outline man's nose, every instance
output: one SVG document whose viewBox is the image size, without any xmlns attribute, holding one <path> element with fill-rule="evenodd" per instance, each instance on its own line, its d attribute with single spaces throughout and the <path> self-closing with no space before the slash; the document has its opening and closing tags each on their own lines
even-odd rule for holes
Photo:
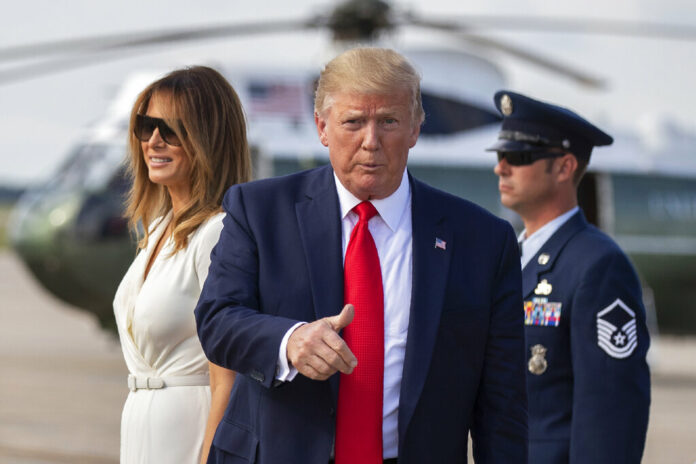
<svg viewBox="0 0 696 464">
<path fill-rule="evenodd" d="M 380 137 L 378 123 L 375 121 L 370 121 L 364 127 L 362 147 L 364 150 L 371 151 L 377 151 L 380 147 Z"/>
<path fill-rule="evenodd" d="M 510 165 L 507 162 L 505 158 L 501 158 L 495 166 L 493 170 L 495 174 L 499 176 L 503 176 L 509 174 L 510 169 Z"/>
</svg>

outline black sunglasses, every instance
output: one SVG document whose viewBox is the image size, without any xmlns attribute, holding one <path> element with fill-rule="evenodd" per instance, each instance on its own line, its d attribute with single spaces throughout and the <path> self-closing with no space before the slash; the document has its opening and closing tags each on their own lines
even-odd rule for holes
<svg viewBox="0 0 696 464">
<path fill-rule="evenodd" d="M 138 114 L 136 117 L 134 128 L 134 134 L 139 140 L 145 142 L 149 140 L 154 132 L 155 128 L 159 129 L 159 133 L 161 137 L 168 145 L 175 146 L 181 146 L 182 142 L 176 132 L 167 125 L 163 119 L 159 118 L 155 118 Z M 185 132 L 182 127 L 182 132 Z"/>
<path fill-rule="evenodd" d="M 508 164 L 512 166 L 520 166 L 529 165 L 540 159 L 549 158 L 553 158 L 563 156 L 564 152 L 548 151 L 531 151 L 509 152 L 499 152 L 497 154 L 499 162 L 505 159 Z"/>
</svg>

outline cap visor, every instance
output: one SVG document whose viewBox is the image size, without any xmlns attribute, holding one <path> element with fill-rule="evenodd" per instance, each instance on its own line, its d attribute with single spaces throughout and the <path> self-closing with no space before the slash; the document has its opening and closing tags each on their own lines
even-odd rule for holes
<svg viewBox="0 0 696 464">
<path fill-rule="evenodd" d="M 538 146 L 523 142 L 519 141 L 510 140 L 502 139 L 498 139 L 493 145 L 484 151 L 511 152 L 517 152 L 538 151 L 543 148 Z"/>
</svg>

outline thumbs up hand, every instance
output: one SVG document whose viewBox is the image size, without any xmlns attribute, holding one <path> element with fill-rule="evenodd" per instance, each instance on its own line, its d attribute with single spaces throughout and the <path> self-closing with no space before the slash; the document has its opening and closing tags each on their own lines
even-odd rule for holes
<svg viewBox="0 0 696 464">
<path fill-rule="evenodd" d="M 354 317 L 354 308 L 352 304 L 346 304 L 342 310 L 338 315 L 330 317 L 324 318 L 325 321 L 328 322 L 332 329 L 337 333 L 351 323 Z"/>
<path fill-rule="evenodd" d="M 309 378 L 316 380 L 325 380 L 335 373 L 340 372 L 349 375 L 357 365 L 357 360 L 343 339 L 337 333 L 351 323 L 354 316 L 354 310 L 353 305 L 347 303 L 338 315 L 325 318 L 298 327 L 289 337 L 287 347 L 287 357 L 289 362 L 302 374 Z"/>
</svg>

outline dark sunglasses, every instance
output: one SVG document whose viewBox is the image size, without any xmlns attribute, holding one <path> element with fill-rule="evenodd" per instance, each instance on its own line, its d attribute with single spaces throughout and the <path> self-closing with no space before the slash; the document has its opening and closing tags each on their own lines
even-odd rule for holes
<svg viewBox="0 0 696 464">
<path fill-rule="evenodd" d="M 532 151 L 510 152 L 499 152 L 497 154 L 499 162 L 505 159 L 508 164 L 512 166 L 520 166 L 529 165 L 540 159 L 549 158 L 553 158 L 563 156 L 564 152 L 546 151 Z"/>
<path fill-rule="evenodd" d="M 138 114 L 136 117 L 134 128 L 134 135 L 141 141 L 146 142 L 151 138 L 155 128 L 159 129 L 160 136 L 168 145 L 175 146 L 181 146 L 182 142 L 176 132 L 167 125 L 163 119 L 159 118 L 155 118 Z"/>
</svg>

